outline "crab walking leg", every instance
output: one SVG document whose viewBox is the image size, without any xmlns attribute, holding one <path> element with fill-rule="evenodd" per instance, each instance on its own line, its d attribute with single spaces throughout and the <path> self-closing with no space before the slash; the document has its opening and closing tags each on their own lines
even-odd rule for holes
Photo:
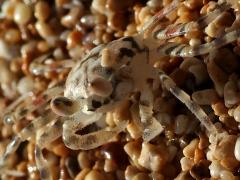
<svg viewBox="0 0 240 180">
<path fill-rule="evenodd" d="M 207 130 L 210 134 L 214 134 L 217 135 L 217 130 L 216 128 L 208 116 L 198 104 L 191 100 L 190 96 L 176 85 L 174 81 L 162 71 L 159 71 L 159 77 L 164 86 L 169 91 L 178 99 L 187 106 L 187 107 L 198 119 L 201 123 Z"/>
<path fill-rule="evenodd" d="M 24 128 L 20 131 L 18 135 L 24 140 L 26 140 L 34 136 L 35 136 L 37 130 L 41 128 L 52 121 L 52 120 L 58 116 L 54 114 L 54 113 L 49 110 L 49 112 L 46 112 L 46 115 L 42 116 L 39 117 L 34 120 Z"/>
<path fill-rule="evenodd" d="M 41 75 L 47 72 L 60 71 L 67 68 L 71 68 L 75 65 L 75 61 L 74 63 L 73 61 L 69 59 L 70 60 L 63 60 L 54 62 L 47 64 L 45 64 L 37 62 L 32 62 L 29 67 L 31 72 L 35 75 Z"/>
<path fill-rule="evenodd" d="M 36 110 L 41 106 L 45 104 L 53 97 L 58 94 L 62 93 L 63 91 L 63 87 L 58 86 L 50 89 L 46 91 L 34 100 L 29 102 L 23 106 L 23 104 L 20 104 L 20 107 L 16 107 L 16 110 L 14 111 L 5 113 L 3 117 L 4 122 L 10 124 L 14 123 L 18 121 L 24 117 L 26 116 L 26 114 L 30 113 Z"/>
<path fill-rule="evenodd" d="M 221 37 L 216 39 L 209 43 L 208 43 L 193 47 L 186 44 L 172 43 L 165 43 L 156 48 L 155 51 L 151 52 L 153 53 L 155 57 L 163 56 L 184 57 L 192 57 L 209 53 L 209 52 L 219 48 L 232 42 L 236 41 L 240 36 L 240 30 L 236 30 L 231 32 L 230 32 Z"/>
<path fill-rule="evenodd" d="M 46 159 L 43 157 L 41 148 L 42 149 L 47 145 L 62 135 L 62 130 L 63 124 L 66 124 L 66 122 L 71 122 L 69 123 L 70 125 L 72 121 L 72 125 L 73 129 L 69 131 L 71 131 L 75 132 L 73 128 L 77 128 L 77 124 L 75 124 L 78 118 L 80 118 L 82 122 L 83 120 L 83 125 L 84 127 L 98 120 L 102 116 L 99 116 L 100 114 L 91 116 L 90 117 L 93 117 L 87 121 L 87 119 L 81 119 L 84 118 L 84 117 L 89 119 L 89 115 L 86 115 L 81 112 L 77 112 L 71 117 L 59 117 L 54 123 L 50 125 L 45 128 L 43 133 L 38 133 L 36 137 L 36 143 L 35 156 L 37 168 L 39 169 L 40 173 L 41 179 L 51 179 L 52 176 L 49 170 L 49 166 Z M 64 139 L 64 133 L 63 135 L 63 141 Z"/>
<path fill-rule="evenodd" d="M 183 35 L 191 31 L 193 31 L 199 28 L 199 24 L 196 22 L 188 22 L 190 23 L 186 23 L 177 25 L 170 25 L 167 27 L 163 29 L 160 29 L 154 32 L 154 38 L 161 40 L 164 40 L 179 36 Z"/>
<path fill-rule="evenodd" d="M 6 108 L 5 113 L 5 114 L 8 113 L 12 112 L 14 109 L 15 108 L 21 104 L 27 99 L 25 98 L 28 98 L 34 95 L 33 94 L 32 92 L 31 92 L 27 92 L 29 93 L 26 93 L 22 95 L 17 99 L 14 101 Z M 6 122 L 3 123 L 10 124 L 12 123 L 11 119 L 5 119 Z"/>
<path fill-rule="evenodd" d="M 26 176 L 26 173 L 16 170 L 12 169 L 6 169 L 2 170 L 4 169 L 0 169 L 0 175 L 1 173 L 0 178 L 1 180 L 1 177 L 2 179 L 6 179 L 7 178 L 3 178 L 2 177 L 1 175 L 7 175 L 17 177 L 22 177 Z"/>
<path fill-rule="evenodd" d="M 59 71 L 66 68 L 69 68 L 73 67 L 75 63 L 73 61 L 69 59 L 57 61 L 55 62 L 45 63 L 47 59 L 48 60 L 52 61 L 52 59 L 48 57 L 50 57 L 51 53 L 47 53 L 47 54 L 42 55 L 34 59 L 31 63 L 29 67 L 30 72 L 31 72 L 36 75 L 41 75 L 47 72 L 55 71 Z"/>
<path fill-rule="evenodd" d="M 36 138 L 36 143 L 42 148 L 46 147 L 50 143 L 55 140 L 62 135 L 62 127 L 65 120 L 66 122 L 66 118 L 64 118 L 60 117 L 53 121 L 53 123 L 48 125 L 49 126 L 44 127 L 44 131 L 41 133 L 37 133 Z"/>
<path fill-rule="evenodd" d="M 51 180 L 52 178 L 50 171 L 49 165 L 47 161 L 43 156 L 41 148 L 40 149 L 39 145 L 35 145 L 35 157 L 36 165 L 38 169 L 40 174 L 41 180 Z"/>
<path fill-rule="evenodd" d="M 4 168 L 5 162 L 9 156 L 10 155 L 17 150 L 17 149 L 22 141 L 22 140 L 19 136 L 15 136 L 11 141 L 6 148 L 6 149 L 0 160 L 0 170 L 3 166 Z"/>
<path fill-rule="evenodd" d="M 153 116 L 152 107 L 139 104 L 139 110 L 140 118 L 142 123 L 143 129 L 143 136 L 142 134 L 143 140 L 147 142 L 151 140 L 162 132 L 163 132 L 164 128 L 162 126 Z"/>
<path fill-rule="evenodd" d="M 48 161 L 45 159 L 42 153 L 42 149 L 49 144 L 58 138 L 62 135 L 62 128 L 63 122 L 67 119 L 65 118 L 60 117 L 54 121 L 53 124 L 50 125 L 45 128 L 44 126 L 44 132 L 42 133 L 37 133 L 36 138 L 35 155 L 36 165 L 40 173 L 40 175 L 41 179 L 45 179 L 47 180 L 52 179 L 52 174 L 51 174 Z"/>
<path fill-rule="evenodd" d="M 18 135 L 13 138 L 13 139 L 8 145 L 3 155 L 0 159 L 0 166 L 3 165 L 4 165 L 4 161 L 9 157 L 9 155 L 13 154 L 18 148 L 21 142 L 22 142 L 26 140 L 35 136 L 37 130 L 47 124 L 52 121 L 52 119 L 56 117 L 56 115 L 50 112 L 49 112 L 44 116 L 40 117 L 34 120 L 30 123 L 24 128 L 20 131 Z"/>
<path fill-rule="evenodd" d="M 139 112 L 141 124 L 143 130 L 143 134 L 142 136 L 144 141 L 148 142 L 149 141 L 158 135 L 164 130 L 160 123 L 153 117 L 153 94 L 149 87 L 146 86 L 142 92 L 141 93 L 139 107 Z"/>
<path fill-rule="evenodd" d="M 155 15 L 145 24 L 140 32 L 140 34 L 141 34 L 145 37 L 149 36 L 149 35 L 159 22 L 162 19 L 168 14 L 175 10 L 178 6 L 183 0 L 173 0 L 172 3 L 171 3 L 160 11 Z"/>
<path fill-rule="evenodd" d="M 226 10 L 230 9 L 231 6 L 226 4 L 222 4 L 219 8 L 215 10 L 200 18 L 195 22 L 194 21 L 187 23 L 176 25 L 171 25 L 163 29 L 160 29 L 154 32 L 154 37 L 157 39 L 161 39 L 163 40 L 179 36 L 183 35 L 191 31 L 193 31 L 200 28 L 201 29 L 208 25 L 211 22 Z"/>
<path fill-rule="evenodd" d="M 82 113 L 78 114 L 79 118 L 74 118 L 73 120 L 65 121 L 63 125 L 63 138 L 65 145 L 71 149 L 76 150 L 80 149 L 85 150 L 87 150 L 95 148 L 104 144 L 114 137 L 116 135 L 125 129 L 128 123 L 127 121 L 123 121 L 119 123 L 116 127 L 110 130 L 102 130 L 83 135 L 80 135 L 76 134 L 76 131 L 80 130 L 87 126 L 88 125 L 93 123 L 99 120 L 102 116 L 101 114 L 95 113 L 92 115 L 87 115 Z"/>
</svg>

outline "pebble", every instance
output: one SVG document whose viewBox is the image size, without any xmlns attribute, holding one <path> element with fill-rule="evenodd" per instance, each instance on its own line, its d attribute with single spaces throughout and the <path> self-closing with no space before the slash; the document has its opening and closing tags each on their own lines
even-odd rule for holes
<svg viewBox="0 0 240 180">
<path fill-rule="evenodd" d="M 158 171 L 162 170 L 162 169 L 167 162 L 169 157 L 167 150 L 162 146 L 156 146 L 149 143 L 143 143 L 141 153 L 138 159 L 139 164 L 149 170 L 154 171 Z"/>
<path fill-rule="evenodd" d="M 29 164 L 25 161 L 20 162 L 17 166 L 17 170 L 22 172 L 27 173 L 27 164 Z"/>
<path fill-rule="evenodd" d="M 202 0 L 189 0 L 185 2 L 184 3 L 184 4 L 187 8 L 191 9 L 191 10 L 199 7 L 203 5 L 202 2 Z"/>
<path fill-rule="evenodd" d="M 84 180 L 106 180 L 106 178 L 103 173 L 100 172 L 96 170 L 92 170 L 85 176 Z"/>
<path fill-rule="evenodd" d="M 149 0 L 147 3 L 147 5 L 154 8 L 158 8 L 162 6 L 162 2 L 158 0 Z"/>
<path fill-rule="evenodd" d="M 73 178 L 77 175 L 79 171 L 79 167 L 78 164 L 77 159 L 74 159 L 76 158 L 69 156 L 71 157 L 67 157 L 65 163 L 65 165 L 69 174 L 71 178 Z"/>
<path fill-rule="evenodd" d="M 34 14 L 37 19 L 41 21 L 43 21 L 47 20 L 50 15 L 51 11 L 49 6 L 47 2 L 45 1 L 38 1 L 35 6 L 35 9 Z"/>
<path fill-rule="evenodd" d="M 194 178 L 192 178 L 192 177 L 189 172 L 190 171 L 183 171 L 173 180 L 194 180 Z"/>
<path fill-rule="evenodd" d="M 82 7 L 78 6 L 74 6 L 76 7 L 72 7 L 69 13 L 61 18 L 61 24 L 66 27 L 69 28 L 71 28 L 76 25 L 81 16 L 83 11 Z"/>
<path fill-rule="evenodd" d="M 208 73 L 210 77 L 214 84 L 216 92 L 217 92 L 220 97 L 224 96 L 223 95 L 224 90 L 224 86 L 227 81 L 227 77 L 228 77 L 226 72 L 225 72 L 219 67 L 218 66 L 213 60 L 211 60 L 207 63 L 207 67 Z"/>
<path fill-rule="evenodd" d="M 223 167 L 221 166 L 219 162 L 215 161 L 213 161 L 209 167 L 210 173 L 212 177 L 217 178 L 220 176 L 221 171 L 223 171 Z"/>
<path fill-rule="evenodd" d="M 131 137 L 132 138 L 136 140 L 142 136 L 142 132 L 138 125 L 135 124 L 137 123 L 132 122 L 127 125 L 127 130 L 129 133 Z"/>
<path fill-rule="evenodd" d="M 86 15 L 82 17 L 81 17 L 80 21 L 84 26 L 92 28 L 90 27 L 94 27 L 95 23 L 95 16 L 91 15 Z"/>
<path fill-rule="evenodd" d="M 128 157 L 124 150 L 126 148 L 122 146 L 124 145 L 118 142 L 111 142 L 107 144 L 106 144 L 101 147 L 101 153 L 105 158 L 106 159 L 113 161 L 112 163 L 114 163 L 119 167 L 124 167 L 127 163 L 128 165 Z"/>
<path fill-rule="evenodd" d="M 17 43 L 19 43 L 21 40 L 21 34 L 19 30 L 17 29 L 12 28 L 10 29 L 6 32 L 5 31 L 4 38 L 7 42 L 12 44 Z"/>
<path fill-rule="evenodd" d="M 136 167 L 132 165 L 130 165 L 126 167 L 125 172 L 125 179 L 128 180 L 132 180 L 132 179 L 136 174 L 140 172 L 140 170 Z"/>
<path fill-rule="evenodd" d="M 189 120 L 187 116 L 183 115 L 178 115 L 175 120 L 175 133 L 179 135 L 179 134 L 183 134 L 186 130 L 188 126 Z"/>
<path fill-rule="evenodd" d="M 200 105 L 211 105 L 216 102 L 217 102 L 218 98 L 218 96 L 215 90 L 213 89 L 206 89 L 198 91 L 197 91 L 192 94 L 192 99 Z"/>
<path fill-rule="evenodd" d="M 106 1 L 108 0 L 93 0 L 92 5 L 91 5 L 94 10 L 101 14 L 105 14 L 107 12 L 106 9 Z"/>
<path fill-rule="evenodd" d="M 106 158 L 104 165 L 104 171 L 107 172 L 107 173 L 116 171 L 118 167 L 118 163 L 117 165 L 115 161 L 110 159 L 111 160 L 107 159 Z"/>
<path fill-rule="evenodd" d="M 240 122 L 240 105 L 238 106 L 234 109 L 234 110 L 233 114 L 234 118 L 237 122 Z"/>
<path fill-rule="evenodd" d="M 57 155 L 63 157 L 65 157 L 69 155 L 70 151 L 63 143 L 61 143 L 57 144 L 57 145 L 53 147 L 52 151 Z"/>
<path fill-rule="evenodd" d="M 220 177 L 221 179 L 228 180 L 235 180 L 236 179 L 232 173 L 228 171 L 222 171 Z"/>
<path fill-rule="evenodd" d="M 203 160 L 198 163 L 193 165 L 192 169 L 191 167 L 190 173 L 193 177 L 197 179 L 210 178 L 210 171 L 208 167 L 210 163 L 210 162 L 206 160 Z"/>
<path fill-rule="evenodd" d="M 195 149 L 197 148 L 199 143 L 199 139 L 195 139 L 191 141 L 189 145 L 188 145 L 183 149 L 183 153 L 185 157 L 192 158 L 194 158 Z"/>
<path fill-rule="evenodd" d="M 8 85 L 12 83 L 15 78 L 15 74 L 10 71 L 8 62 L 2 59 L 0 59 L 0 81 L 1 85 Z"/>
<path fill-rule="evenodd" d="M 239 95 L 238 90 L 237 83 L 231 80 L 227 82 L 224 87 L 224 98 L 225 106 L 229 108 L 240 102 L 240 93 Z"/>
<path fill-rule="evenodd" d="M 72 31 L 68 34 L 67 39 L 67 48 L 70 49 L 74 47 L 75 47 L 75 46 L 80 44 L 83 36 L 81 32 L 79 31 L 74 31 L 76 30 Z"/>
<path fill-rule="evenodd" d="M 223 139 L 219 142 L 217 147 L 214 152 L 213 156 L 218 160 L 219 160 L 222 166 L 228 169 L 234 170 L 238 165 L 239 163 L 236 158 L 235 155 L 235 148 L 236 144 L 237 136 L 233 135 L 230 135 L 226 134 Z"/>
<path fill-rule="evenodd" d="M 15 7 L 16 7 L 16 3 L 12 3 L 11 1 L 4 1 L 1 6 L 1 9 L 4 16 L 8 19 L 13 19 L 14 15 Z"/>
<path fill-rule="evenodd" d="M 22 25 L 27 24 L 30 20 L 32 17 L 32 12 L 31 8 L 27 5 L 23 3 L 17 3 L 17 4 L 14 11 L 14 20 L 17 24 Z"/>
<path fill-rule="evenodd" d="M 133 177 L 132 180 L 151 180 L 149 176 L 145 173 L 139 173 Z"/>
<path fill-rule="evenodd" d="M 91 171 L 90 169 L 86 168 L 84 169 L 83 169 L 79 172 L 75 178 L 75 180 L 85 180 L 86 175 Z"/>
<path fill-rule="evenodd" d="M 181 158 L 180 162 L 182 170 L 183 171 L 187 171 L 191 169 L 194 164 L 194 161 L 191 159 L 186 157 L 182 157 L 184 158 Z"/>
<path fill-rule="evenodd" d="M 41 21 L 37 21 L 35 25 L 35 27 L 41 37 L 45 39 L 49 38 L 49 37 L 54 35 L 53 29 L 52 29 L 50 25 L 45 22 Z"/>
<path fill-rule="evenodd" d="M 236 141 L 234 150 L 234 154 L 237 160 L 240 161 L 240 137 L 238 137 Z"/>
<path fill-rule="evenodd" d="M 141 151 L 141 143 L 138 141 L 131 141 L 127 143 L 124 147 L 124 149 L 127 154 L 134 163 L 136 165 L 141 167 L 138 162 L 138 159 L 140 155 Z"/>
<path fill-rule="evenodd" d="M 20 79 L 17 85 L 17 89 L 19 93 L 23 95 L 24 94 L 28 92 L 30 92 L 34 90 L 34 80 L 30 77 L 24 77 Z"/>
<path fill-rule="evenodd" d="M 111 0 L 107 0 L 106 5 L 105 4 L 106 8 L 107 8 L 113 12 L 121 12 L 126 11 L 129 7 L 133 5 L 134 1 L 135 0 L 129 1 L 119 1 Z"/>
<path fill-rule="evenodd" d="M 91 161 L 90 161 L 88 153 L 84 151 L 83 151 L 79 153 L 78 156 L 78 163 L 81 169 L 87 168 L 91 168 Z"/>
<path fill-rule="evenodd" d="M 4 41 L 5 40 L 0 39 L 0 58 L 3 58 L 7 60 L 11 60 L 15 55 L 19 53 L 20 52 L 15 52 L 17 49 L 13 46 L 11 46 Z"/>
</svg>

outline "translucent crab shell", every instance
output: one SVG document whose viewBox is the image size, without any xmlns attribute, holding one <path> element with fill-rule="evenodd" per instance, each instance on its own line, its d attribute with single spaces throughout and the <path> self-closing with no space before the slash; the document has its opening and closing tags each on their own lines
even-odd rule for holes
<svg viewBox="0 0 240 180">
<path fill-rule="evenodd" d="M 65 88 L 64 92 L 64 96 L 72 100 L 84 99 L 87 100 L 87 104 L 89 110 L 93 110 L 103 105 L 103 104 L 107 104 L 112 100 L 121 99 L 123 95 L 119 92 L 123 92 L 127 95 L 131 88 L 120 90 L 119 87 L 116 89 L 120 82 L 126 81 L 122 78 L 119 78 L 119 68 L 115 66 L 109 67 L 103 67 L 102 62 L 103 51 L 107 47 L 112 49 L 117 52 L 119 48 L 111 47 L 115 43 L 111 43 L 107 45 L 101 45 L 95 48 L 83 59 L 79 61 L 69 74 L 67 79 Z M 111 54 L 116 54 L 116 52 L 112 52 Z M 121 45 L 121 43 L 117 42 L 117 44 Z"/>
</svg>

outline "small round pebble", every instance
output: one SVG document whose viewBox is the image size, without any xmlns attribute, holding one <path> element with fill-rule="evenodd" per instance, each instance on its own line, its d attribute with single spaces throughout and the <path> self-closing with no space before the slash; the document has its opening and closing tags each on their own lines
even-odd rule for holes
<svg viewBox="0 0 240 180">
<path fill-rule="evenodd" d="M 17 87 L 18 91 L 20 94 L 24 94 L 28 92 L 30 92 L 34 90 L 34 82 L 32 78 L 30 77 L 23 77 L 23 79 L 22 77 L 18 83 Z"/>
<path fill-rule="evenodd" d="M 237 160 L 240 161 L 240 137 L 238 137 L 236 141 L 236 142 L 234 150 L 234 154 Z"/>
<path fill-rule="evenodd" d="M 23 3 L 18 3 L 16 6 L 14 13 L 14 20 L 17 24 L 22 25 L 23 25 L 29 22 L 29 21 L 32 17 L 32 12 L 31 8 L 27 5 Z"/>
<path fill-rule="evenodd" d="M 103 175 L 104 174 L 96 170 L 92 170 L 86 175 L 84 180 L 106 180 L 106 177 Z"/>
</svg>

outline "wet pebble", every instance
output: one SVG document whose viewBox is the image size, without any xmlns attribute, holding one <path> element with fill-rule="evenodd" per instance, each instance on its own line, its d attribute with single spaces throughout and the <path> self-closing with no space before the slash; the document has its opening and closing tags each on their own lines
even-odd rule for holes
<svg viewBox="0 0 240 180">
<path fill-rule="evenodd" d="M 22 25 L 23 25 L 29 22 L 32 17 L 32 12 L 31 8 L 27 5 L 23 3 L 17 3 L 17 4 L 14 11 L 14 20 L 17 24 Z"/>
<path fill-rule="evenodd" d="M 34 90 L 34 80 L 30 77 L 24 77 L 20 79 L 17 86 L 18 92 L 23 95 L 24 94 L 28 92 L 30 92 Z"/>
<path fill-rule="evenodd" d="M 234 150 L 234 154 L 237 160 L 240 161 L 240 137 L 238 137 L 236 141 Z"/>
<path fill-rule="evenodd" d="M 104 156 L 106 159 L 113 160 L 119 167 L 123 167 L 128 163 L 128 159 L 127 155 L 124 150 L 123 148 L 123 144 L 118 142 L 111 142 L 113 143 L 109 143 L 103 146 L 102 145 L 101 152 Z"/>
<path fill-rule="evenodd" d="M 76 158 L 70 156 L 66 158 L 65 165 L 69 174 L 71 178 L 73 178 L 78 174 L 79 170 L 78 162 Z"/>
<path fill-rule="evenodd" d="M 92 170 L 85 176 L 84 180 L 106 180 L 106 176 L 102 173 L 96 170 Z"/>
<path fill-rule="evenodd" d="M 192 99 L 200 105 L 210 105 L 216 102 L 217 102 L 218 98 L 218 96 L 215 90 L 213 89 L 205 89 L 203 90 L 194 92 L 192 95 Z"/>
</svg>

